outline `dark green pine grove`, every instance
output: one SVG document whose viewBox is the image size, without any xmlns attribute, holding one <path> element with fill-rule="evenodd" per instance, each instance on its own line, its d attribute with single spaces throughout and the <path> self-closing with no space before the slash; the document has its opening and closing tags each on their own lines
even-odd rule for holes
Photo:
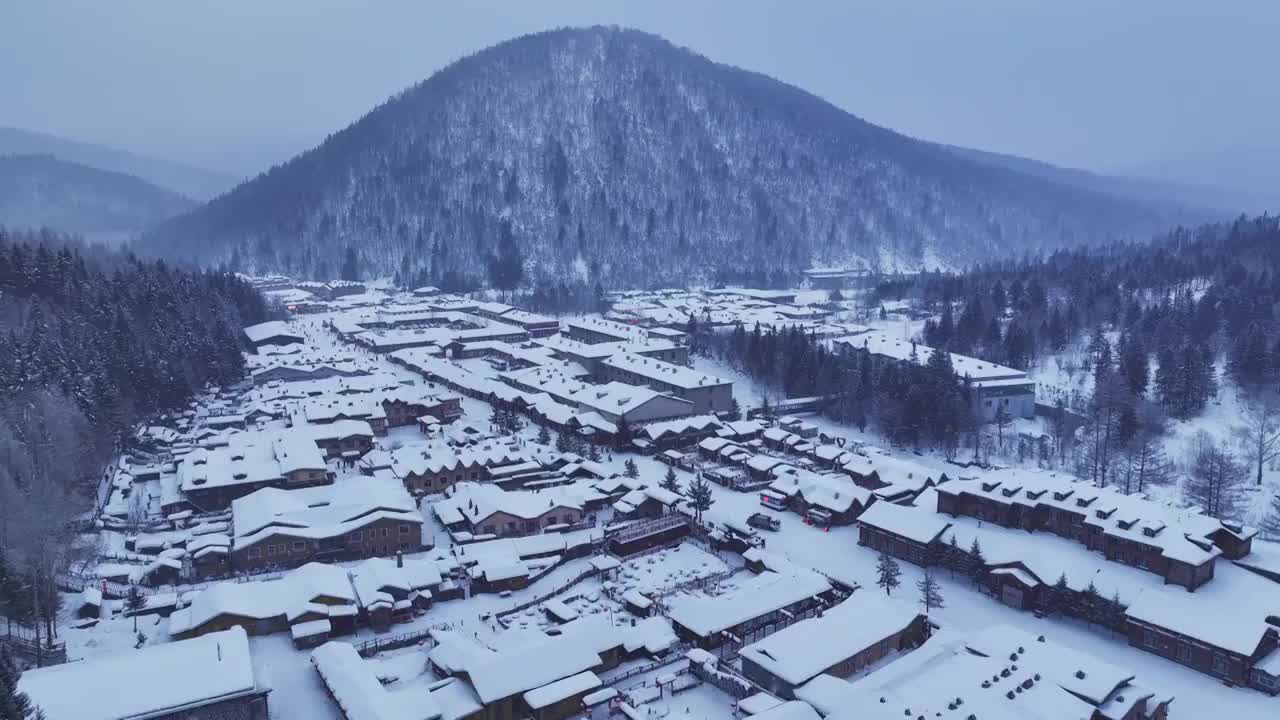
<svg viewBox="0 0 1280 720">
<path fill-rule="evenodd" d="M 180 269 L 118 253 L 80 247 L 71 238 L 47 231 L 31 233 L 0 230 L 0 421 L 0 547 L 4 550 L 0 579 L 0 614 L 38 642 L 47 643 L 55 636 L 60 600 L 55 578 L 74 562 L 76 519 L 94 508 L 103 468 L 113 451 L 130 448 L 130 427 L 160 414 L 186 409 L 196 389 L 242 380 L 245 370 L 240 341 L 243 326 L 268 319 L 268 309 L 259 293 L 232 274 Z"/>
<path fill-rule="evenodd" d="M 140 260 L 132 256 L 94 251 L 88 258 L 69 238 L 49 233 L 22 233 L 0 229 L 0 331 L 6 340 L 0 344 L 0 403 L 26 391 L 43 389 L 65 396 L 101 431 L 117 434 L 138 418 L 184 407 L 198 387 L 238 380 L 244 375 L 240 330 L 269 317 L 267 305 L 255 290 L 231 274 L 174 269 L 159 261 Z"/>
</svg>

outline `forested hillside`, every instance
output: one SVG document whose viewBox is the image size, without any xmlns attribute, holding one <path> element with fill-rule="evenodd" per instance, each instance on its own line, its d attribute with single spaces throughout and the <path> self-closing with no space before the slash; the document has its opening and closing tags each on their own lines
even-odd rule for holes
<svg viewBox="0 0 1280 720">
<path fill-rule="evenodd" d="M 1087 337 L 1080 370 L 1090 375 L 1089 394 L 1056 400 L 1085 418 L 1076 472 L 1096 482 L 1138 491 L 1170 477 L 1161 439 L 1169 420 L 1196 419 L 1229 386 L 1240 415 L 1214 437 L 1200 432 L 1189 447 L 1178 450 L 1188 456 L 1186 497 L 1217 517 L 1238 517 L 1245 484 L 1261 485 L 1265 468 L 1280 456 L 1280 283 L 1280 219 L 1264 216 L 1174 231 L 1150 245 L 1117 245 L 1105 248 L 1058 252 L 1041 261 L 993 264 L 962 275 L 930 275 L 878 288 L 879 299 L 913 296 L 939 314 L 924 327 L 924 342 L 1020 367 L 1030 367 L 1038 357 L 1060 353 Z M 1280 537 L 1280 503 L 1269 531 Z"/>
<path fill-rule="evenodd" d="M 253 271 L 275 270 L 313 277 L 394 275 L 403 283 L 457 288 L 481 282 L 505 243 L 517 250 L 525 278 L 625 287 L 737 280 L 760 286 L 795 282 L 800 270 L 815 264 L 850 264 L 882 269 L 961 267 L 981 259 L 1143 235 L 1171 226 L 1182 210 L 1071 186 L 984 162 L 872 125 L 793 86 L 706 59 L 654 36 L 615 28 L 557 30 L 518 38 L 461 60 L 392 99 L 307 153 L 160 227 L 141 240 L 147 250 Z"/>
<path fill-rule="evenodd" d="M 0 155 L 0 225 L 11 227 L 55 227 L 64 231 L 97 236 L 109 233 L 128 235 L 142 230 L 188 209 L 195 205 L 190 199 L 130 175 L 102 170 L 66 161 L 47 155 Z"/>
<path fill-rule="evenodd" d="M 37 618 L 48 623 L 58 609 L 52 576 L 67 562 L 75 517 L 91 508 L 100 468 L 134 422 L 158 413 L 185 409 L 196 388 L 239 380 L 245 374 L 239 339 L 242 326 L 264 320 L 269 313 L 261 295 L 231 274 L 171 269 L 166 264 L 98 250 L 82 252 L 72 238 L 50 232 L 17 232 L 0 229 L 0 416 L 0 582 L 12 584 L 0 592 L 0 614 L 26 624 Z"/>
</svg>

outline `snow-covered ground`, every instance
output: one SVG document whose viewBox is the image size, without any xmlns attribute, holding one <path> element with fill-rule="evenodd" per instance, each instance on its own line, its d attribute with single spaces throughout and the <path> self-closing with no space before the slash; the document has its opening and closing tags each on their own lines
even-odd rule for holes
<svg viewBox="0 0 1280 720">
<path fill-rule="evenodd" d="M 1252 690 L 1226 687 L 1205 675 L 1129 646 L 1124 638 L 1070 619 L 1042 618 L 1004 606 L 976 590 L 971 581 L 938 574 L 946 604 L 930 616 L 943 627 L 971 631 L 1006 623 L 1133 670 L 1143 683 L 1174 693 L 1173 718 L 1267 718 L 1280 716 L 1276 700 Z M 488 594 L 438 603 L 415 620 L 394 627 L 393 635 L 444 625 L 493 648 L 510 644 L 523 634 L 544 630 L 554 624 L 538 604 L 496 621 L 494 616 L 544 594 L 582 573 L 589 559 L 569 560 L 529 587 L 504 596 Z M 742 566 L 740 555 L 711 553 L 691 543 L 626 561 L 612 580 L 588 578 L 555 597 L 580 615 L 626 613 L 611 597 L 632 589 L 656 594 L 704 577 L 725 575 Z M 767 550 L 867 592 L 880 592 L 875 586 L 877 553 L 859 545 L 856 527 L 815 528 L 793 513 L 769 511 L 782 521 L 778 532 L 761 531 Z M 337 720 L 342 716 L 327 694 L 305 651 L 295 650 L 287 632 L 251 638 L 251 645 L 273 688 L 271 702 L 274 717 Z M 640 706 L 641 715 L 656 718 L 733 718 L 736 705 L 731 697 L 708 684 L 674 695 L 666 694 Z M 130 650 L 138 641 L 131 619 L 113 618 L 83 631 L 64 626 L 61 632 L 72 658 L 100 657 Z M 422 648 L 412 646 L 371 657 L 379 676 L 396 678 L 392 686 L 428 681 Z M 296 319 L 312 343 L 332 352 L 367 355 L 397 378 L 422 382 L 413 372 L 366 351 L 343 345 L 320 326 L 327 314 Z M 741 521 L 762 509 L 757 495 L 712 485 L 714 504 L 704 517 L 708 522 Z M 1234 396 L 1222 395 L 1201 418 L 1171 427 L 1170 444 L 1175 448 L 1201 428 L 1227 433 L 1234 422 Z M 764 392 L 749 379 L 718 362 L 696 357 L 697 369 L 735 380 L 735 394 L 744 409 L 757 406 Z M 634 460 L 642 478 L 656 483 L 669 468 L 650 457 L 606 453 L 601 463 L 621 474 L 628 458 Z M 683 660 L 625 680 L 616 687 L 639 696 L 650 694 L 656 677 L 683 669 Z M 871 445 L 885 445 L 879 436 L 818 417 L 809 417 L 822 431 Z M 428 501 L 421 505 L 424 538 L 435 538 L 439 544 L 427 557 L 452 551 Z M 1088 382 L 1086 373 L 1070 374 L 1057 364 L 1044 371 L 1044 382 L 1067 388 Z M 149 643 L 167 642 L 166 620 L 152 616 L 138 619 L 138 629 Z M 894 596 L 914 601 L 921 570 L 904 562 L 902 584 Z M 491 410 L 486 403 L 464 397 L 465 422 L 486 426 Z M 420 438 L 416 429 L 401 428 L 378 440 L 384 446 Z M 920 322 L 895 319 L 879 323 L 907 336 L 919 331 Z M 113 553 L 123 552 L 123 535 L 105 532 L 97 546 Z M 951 469 L 940 456 L 910 456 L 911 461 L 941 471 Z M 1221 562 L 1214 583 L 1229 583 L 1233 573 L 1245 572 Z M 1259 503 L 1280 484 L 1280 473 L 1268 473 L 1268 490 L 1257 494 Z M 359 642 L 380 636 L 365 627 L 348 641 Z M 474 372 L 491 372 L 484 360 L 464 361 Z M 1280 556 L 1280 547 L 1257 542 L 1259 553 Z M 531 442 L 536 430 L 530 427 L 519 433 L 525 443 Z M 721 587 L 704 590 L 714 593 L 734 586 L 733 575 Z M 683 486 L 693 477 L 681 469 L 676 476 Z M 1069 541 L 1045 536 L 1039 542 Z M 1207 613 L 1229 610 L 1206 606 Z"/>
</svg>

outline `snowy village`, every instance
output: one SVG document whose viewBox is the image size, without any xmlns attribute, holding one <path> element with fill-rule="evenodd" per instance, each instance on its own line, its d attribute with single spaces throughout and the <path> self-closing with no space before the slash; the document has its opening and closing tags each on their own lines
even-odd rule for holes
<svg viewBox="0 0 1280 720">
<path fill-rule="evenodd" d="M 1251 525 L 1219 517 L 1170 494 L 1165 480 L 1091 482 L 1055 459 L 1088 440 L 1089 423 L 1061 401 L 1072 381 L 935 350 L 914 339 L 939 330 L 906 302 L 868 307 L 834 289 L 611 292 L 604 312 L 555 316 L 471 296 L 354 282 L 306 282 L 275 276 L 250 280 L 287 315 L 243 329 L 246 378 L 201 392 L 188 409 L 142 426 L 100 477 L 99 501 L 73 535 L 81 559 L 57 577 L 56 620 L 27 627 L 10 622 L 6 644 L 27 668 L 17 686 L 49 720 L 97 717 L 391 720 L 751 718 L 776 720 L 925 718 L 1107 720 L 1270 716 L 1280 711 L 1280 550 Z M 917 451 L 842 413 L 832 393 L 791 397 L 732 354 L 765 338 L 803 338 L 829 359 L 912 372 L 943 368 L 964 380 L 975 416 L 943 450 Z"/>
<path fill-rule="evenodd" d="M 662 0 L 479 1 L 351 0 L 0 0 L 0 720 L 1280 720 L 1280 1 L 992 0 L 977 2 Z"/>
</svg>

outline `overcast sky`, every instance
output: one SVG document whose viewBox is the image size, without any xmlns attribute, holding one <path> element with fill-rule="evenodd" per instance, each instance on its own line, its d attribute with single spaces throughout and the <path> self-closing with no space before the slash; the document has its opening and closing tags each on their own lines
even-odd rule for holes
<svg viewBox="0 0 1280 720">
<path fill-rule="evenodd" d="M 617 24 L 655 32 L 711 58 L 765 73 L 810 91 L 866 119 L 917 137 L 1032 157 L 1070 166 L 1098 169 L 1130 168 L 1189 154 L 1235 152 L 1280 146 L 1280 83 L 1279 0 L 924 0 L 759 2 L 698 0 L 447 2 L 339 2 L 327 0 L 226 0 L 194 2 L 167 0 L 3 0 L 0 4 L 0 123 L 216 166 L 244 164 L 282 149 L 298 150 L 353 121 L 382 100 L 463 55 L 522 33 L 566 25 Z"/>
</svg>

